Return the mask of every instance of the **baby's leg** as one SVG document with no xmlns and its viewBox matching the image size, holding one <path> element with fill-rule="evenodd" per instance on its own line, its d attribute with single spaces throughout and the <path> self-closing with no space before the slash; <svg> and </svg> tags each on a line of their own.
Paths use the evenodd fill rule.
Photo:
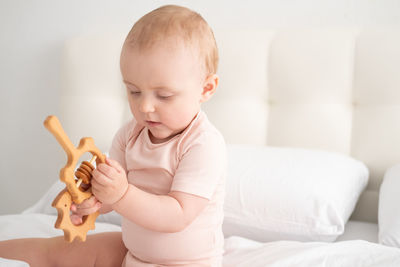
<svg viewBox="0 0 400 267">
<path fill-rule="evenodd" d="M 88 235 L 86 242 L 75 241 L 71 243 L 65 242 L 63 236 L 52 238 L 34 238 L 9 240 L 0 242 L 0 257 L 21 260 L 29 263 L 31 267 L 39 266 L 43 267 L 50 266 L 101 266 L 121 266 L 127 250 L 122 241 L 122 236 L 120 232 L 112 232 L 108 233 L 103 233 L 92 235 Z"/>
</svg>

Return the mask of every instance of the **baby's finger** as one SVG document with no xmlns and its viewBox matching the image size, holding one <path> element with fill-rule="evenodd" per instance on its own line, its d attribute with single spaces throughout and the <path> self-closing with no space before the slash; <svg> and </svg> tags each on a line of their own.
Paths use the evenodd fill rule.
<svg viewBox="0 0 400 267">
<path fill-rule="evenodd" d="M 78 207 L 79 208 L 88 208 L 93 206 L 99 201 L 94 197 L 96 196 L 91 196 L 91 197 L 82 202 Z M 72 208 L 72 205 L 71 206 Z"/>
<path fill-rule="evenodd" d="M 119 172 L 113 167 L 107 164 L 103 163 L 101 164 L 99 164 L 96 169 L 99 173 L 101 173 L 109 179 L 113 179 Z"/>
<path fill-rule="evenodd" d="M 92 182 L 92 192 L 98 199 L 102 199 L 102 195 L 106 192 L 109 186 L 105 185 L 99 183 L 93 179 Z"/>
<path fill-rule="evenodd" d="M 94 169 L 92 173 L 93 174 L 92 185 L 96 183 L 101 185 L 104 186 L 108 186 L 108 185 L 110 182 L 110 178 L 109 178 L 100 171 L 98 169 Z"/>
<path fill-rule="evenodd" d="M 77 211 L 77 207 L 75 203 L 72 203 L 70 209 L 71 211 L 76 212 Z"/>
<path fill-rule="evenodd" d="M 98 202 L 96 204 L 90 207 L 78 207 L 78 208 L 76 212 L 77 215 L 84 216 L 89 215 L 97 211 L 101 208 L 101 204 L 102 203 Z"/>
<path fill-rule="evenodd" d="M 81 216 L 74 214 L 73 213 L 70 217 L 71 221 L 74 225 L 77 225 L 82 224 L 83 221 Z"/>
<path fill-rule="evenodd" d="M 125 171 L 122 167 L 119 162 L 107 157 L 106 159 L 106 163 L 110 166 L 112 167 L 119 172 L 125 172 Z"/>
</svg>

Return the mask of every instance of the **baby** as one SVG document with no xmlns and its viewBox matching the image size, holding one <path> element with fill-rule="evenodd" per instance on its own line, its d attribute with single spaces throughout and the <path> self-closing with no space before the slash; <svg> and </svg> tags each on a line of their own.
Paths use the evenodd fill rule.
<svg viewBox="0 0 400 267">
<path fill-rule="evenodd" d="M 212 30 L 200 15 L 186 8 L 169 5 L 157 9 L 147 14 L 137 21 L 127 36 L 122 49 L 120 63 L 123 80 L 127 89 L 128 99 L 133 118 L 116 133 L 106 164 L 99 164 L 93 172 L 92 187 L 93 197 L 78 205 L 73 205 L 71 218 L 76 225 L 82 222 L 82 217 L 99 210 L 102 214 L 114 210 L 122 216 L 122 233 L 109 233 L 90 235 L 85 243 L 66 244 L 61 237 L 45 239 L 11 240 L 0 243 L 0 257 L 20 259 L 42 266 L 61 266 L 65 264 L 85 266 L 124 266 L 222 266 L 223 242 L 222 226 L 226 160 L 224 139 L 217 129 L 210 123 L 200 105 L 212 97 L 218 85 L 217 67 L 218 53 Z"/>
</svg>

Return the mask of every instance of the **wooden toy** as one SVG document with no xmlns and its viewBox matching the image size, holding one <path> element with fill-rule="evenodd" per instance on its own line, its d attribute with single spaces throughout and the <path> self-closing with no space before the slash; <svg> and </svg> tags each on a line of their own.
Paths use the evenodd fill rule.
<svg viewBox="0 0 400 267">
<path fill-rule="evenodd" d="M 71 221 L 70 216 L 70 209 L 72 202 L 79 204 L 90 197 L 92 193 L 90 188 L 85 190 L 81 183 L 90 185 L 91 173 L 94 168 L 91 163 L 95 160 L 97 164 L 105 162 L 105 157 L 95 145 L 93 139 L 89 137 L 85 137 L 81 139 L 78 147 L 74 146 L 63 129 L 60 122 L 56 116 L 48 116 L 44 122 L 45 127 L 52 133 L 67 154 L 68 159 L 66 164 L 60 171 L 60 180 L 66 184 L 66 188 L 60 192 L 51 205 L 56 208 L 58 212 L 58 217 L 55 224 L 55 228 L 64 230 L 64 237 L 66 241 L 71 242 L 75 239 L 85 241 L 87 232 L 95 228 L 95 221 L 99 213 L 97 212 L 84 217 L 82 223 L 78 225 L 74 225 Z M 74 171 L 80 157 L 87 152 L 91 153 L 94 156 L 90 162 L 84 161 L 75 173 L 79 180 L 75 180 Z"/>
</svg>

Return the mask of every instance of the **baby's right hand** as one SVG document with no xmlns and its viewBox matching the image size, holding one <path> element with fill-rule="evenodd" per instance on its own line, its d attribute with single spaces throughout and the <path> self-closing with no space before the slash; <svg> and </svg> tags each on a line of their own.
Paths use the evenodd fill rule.
<svg viewBox="0 0 400 267">
<path fill-rule="evenodd" d="M 102 204 L 97 199 L 95 196 L 91 196 L 91 197 L 85 200 L 80 204 L 71 203 L 71 211 L 72 213 L 70 217 L 73 224 L 76 225 L 82 224 L 83 220 L 83 216 L 85 216 L 93 213 L 97 211 L 101 208 Z"/>
</svg>

